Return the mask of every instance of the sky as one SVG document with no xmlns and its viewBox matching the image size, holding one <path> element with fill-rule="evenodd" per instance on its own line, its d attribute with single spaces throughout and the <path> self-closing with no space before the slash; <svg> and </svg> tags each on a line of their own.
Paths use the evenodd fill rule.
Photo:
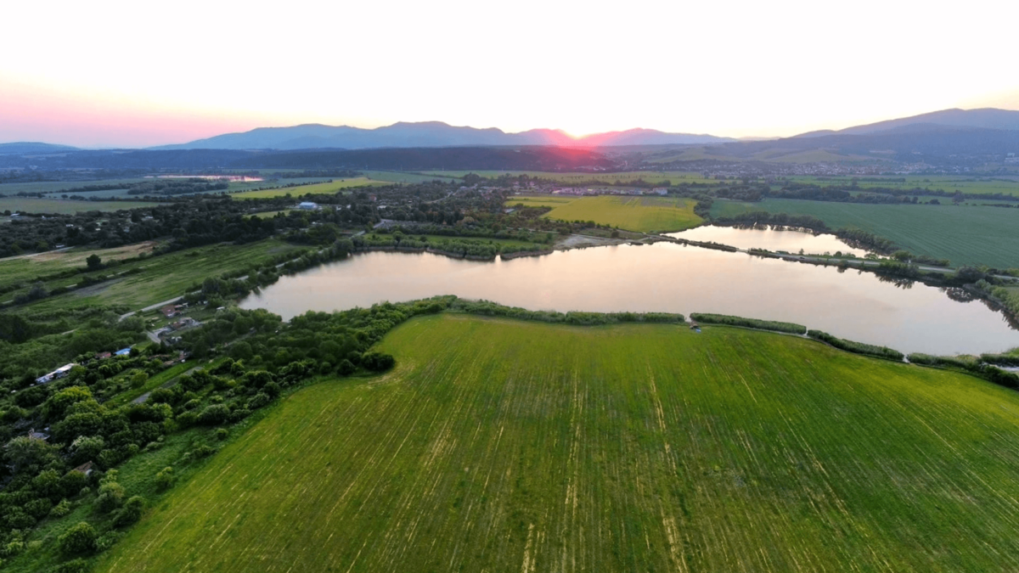
<svg viewBox="0 0 1019 573">
<path fill-rule="evenodd" d="M 1014 42 L 1019 3 L 1012 0 L 985 1 L 817 0 L 565 2 L 549 0 L 488 2 L 450 0 L 369 2 L 305 0 L 282 2 L 183 0 L 167 3 L 110 0 L 5 3 L 0 8 L 0 141 L 41 141 L 89 147 L 134 147 L 183 142 L 227 132 L 306 123 L 376 127 L 400 121 L 432 121 L 516 131 L 557 127 L 575 135 L 639 127 L 736 137 L 786 136 L 818 129 L 833 129 L 949 108 L 999 107 L 1019 110 L 1019 53 Z"/>
</svg>

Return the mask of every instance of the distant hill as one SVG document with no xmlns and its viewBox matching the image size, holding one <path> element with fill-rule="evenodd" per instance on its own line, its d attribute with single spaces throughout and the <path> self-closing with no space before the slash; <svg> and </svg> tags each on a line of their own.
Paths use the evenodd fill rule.
<svg viewBox="0 0 1019 573">
<path fill-rule="evenodd" d="M 41 153 L 41 154 L 52 153 L 59 153 L 78 150 L 77 148 L 68 146 L 58 145 L 36 142 L 15 142 L 13 143 L 0 143 L 0 155 L 21 155 Z"/>
<path fill-rule="evenodd" d="M 770 141 L 730 143 L 710 148 L 713 156 L 754 160 L 766 157 L 776 159 L 820 152 L 833 155 L 828 160 L 856 158 L 882 158 L 910 162 L 935 158 L 974 159 L 981 156 L 984 160 L 1001 158 L 1008 153 L 1019 153 L 1019 129 L 991 129 L 963 126 L 942 125 L 930 123 L 905 123 L 872 132 L 860 133 L 848 133 L 844 130 L 815 132 L 798 136 Z"/>
<path fill-rule="evenodd" d="M 287 150 L 401 148 L 533 145 L 578 147 L 684 144 L 715 144 L 734 140 L 707 135 L 669 133 L 647 129 L 636 129 L 598 134 L 575 139 L 560 130 L 538 129 L 517 133 L 508 133 L 496 128 L 483 129 L 453 126 L 440 122 L 399 123 L 373 129 L 313 124 L 276 128 L 259 128 L 243 133 L 226 134 L 182 144 L 157 147 L 153 150 L 210 149 L 235 150 L 260 149 Z"/>
<path fill-rule="evenodd" d="M 840 130 L 824 130 L 805 133 L 795 136 L 799 138 L 809 138 L 833 135 L 871 135 L 893 131 L 904 133 L 903 129 L 918 126 L 924 126 L 921 131 L 933 132 L 932 125 L 947 128 L 1007 130 L 1019 130 L 1019 111 L 990 108 L 968 110 L 958 109 L 949 109 L 903 118 L 888 120 L 866 125 L 856 126 Z"/>
</svg>

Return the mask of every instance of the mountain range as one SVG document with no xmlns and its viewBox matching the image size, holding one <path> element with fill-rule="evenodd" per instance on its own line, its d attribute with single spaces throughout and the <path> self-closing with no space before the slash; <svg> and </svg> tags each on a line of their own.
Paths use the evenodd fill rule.
<svg viewBox="0 0 1019 573">
<path fill-rule="evenodd" d="M 636 129 L 596 134 L 576 139 L 560 130 L 538 129 L 510 134 L 496 128 L 457 127 L 440 122 L 399 123 L 373 129 L 312 124 L 286 127 L 258 128 L 247 132 L 225 134 L 181 144 L 155 147 L 149 151 L 215 150 L 220 151 L 264 150 L 288 151 L 325 149 L 350 150 L 460 147 L 515 147 L 534 146 L 580 148 L 586 149 L 631 146 L 699 145 L 726 149 L 727 154 L 740 155 L 771 146 L 801 150 L 834 147 L 867 150 L 902 146 L 915 148 L 916 142 L 934 146 L 947 153 L 964 152 L 976 142 L 981 147 L 1006 147 L 1011 151 L 1013 137 L 1019 130 L 1019 111 L 986 108 L 970 110 L 951 109 L 842 129 L 815 131 L 780 139 L 744 141 L 707 135 L 670 133 L 649 129 Z M 73 147 L 30 142 L 0 144 L 0 156 L 39 156 L 77 151 Z"/>
<path fill-rule="evenodd" d="M 257 149 L 292 150 L 329 148 L 338 149 L 357 149 L 411 147 L 528 146 L 593 147 L 635 145 L 717 144 L 735 140 L 716 136 L 670 133 L 647 129 L 633 129 L 625 131 L 601 133 L 575 139 L 561 130 L 538 129 L 517 133 L 508 133 L 496 128 L 480 128 L 452 126 L 442 122 L 400 122 L 392 125 L 372 129 L 314 124 L 275 128 L 258 128 L 247 132 L 226 134 L 178 145 L 161 146 L 153 149 L 163 150 L 178 149 L 229 149 L 234 150 Z"/>
</svg>

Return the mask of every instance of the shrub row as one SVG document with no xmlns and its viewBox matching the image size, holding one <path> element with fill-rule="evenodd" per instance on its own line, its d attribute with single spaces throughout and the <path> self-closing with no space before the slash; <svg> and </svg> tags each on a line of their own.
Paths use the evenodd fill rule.
<svg viewBox="0 0 1019 573">
<path fill-rule="evenodd" d="M 814 330 L 808 330 L 807 334 L 810 338 L 824 342 L 836 348 L 854 353 L 899 361 L 901 361 L 904 357 L 903 353 L 897 351 L 886 347 L 862 343 L 839 338 L 822 331 Z"/>
<path fill-rule="evenodd" d="M 986 363 L 1000 366 L 1011 367 L 1019 367 L 1019 354 L 981 354 L 980 359 Z"/>
<path fill-rule="evenodd" d="M 561 313 L 553 311 L 535 311 L 514 307 L 509 307 L 488 301 L 473 301 L 461 299 L 456 299 L 449 306 L 450 310 L 476 315 L 487 316 L 497 316 L 525 320 L 576 325 L 594 325 L 641 322 L 648 323 L 684 323 L 685 319 L 682 314 L 660 313 L 641 313 L 627 312 L 613 313 L 573 312 Z"/>
<path fill-rule="evenodd" d="M 727 315 L 696 313 L 691 313 L 691 319 L 701 323 L 737 326 L 803 335 L 807 330 L 805 326 L 793 323 L 761 320 Z"/>
<path fill-rule="evenodd" d="M 953 357 L 941 357 L 915 353 L 909 355 L 908 359 L 911 363 L 935 367 L 960 370 L 1004 387 L 1015 389 L 1019 389 L 1019 375 L 1002 370 L 990 364 L 978 361 L 968 361 Z M 993 359 L 1000 356 L 988 356 Z M 983 355 L 980 360 L 985 360 Z M 1019 364 L 1019 359 L 1015 360 Z M 1003 358 L 1012 358 L 1006 356 Z"/>
</svg>

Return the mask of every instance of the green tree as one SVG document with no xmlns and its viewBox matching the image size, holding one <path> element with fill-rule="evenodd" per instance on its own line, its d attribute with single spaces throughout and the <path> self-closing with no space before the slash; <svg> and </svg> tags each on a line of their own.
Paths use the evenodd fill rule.
<svg viewBox="0 0 1019 573">
<path fill-rule="evenodd" d="M 11 439 L 3 450 L 3 457 L 5 461 L 19 470 L 34 466 L 42 466 L 55 459 L 57 450 L 54 446 L 51 446 L 42 440 L 30 438 L 25 435 Z"/>
<path fill-rule="evenodd" d="M 86 260 L 88 270 L 97 270 L 102 268 L 102 262 L 100 257 L 95 254 L 91 254 Z"/>
</svg>

